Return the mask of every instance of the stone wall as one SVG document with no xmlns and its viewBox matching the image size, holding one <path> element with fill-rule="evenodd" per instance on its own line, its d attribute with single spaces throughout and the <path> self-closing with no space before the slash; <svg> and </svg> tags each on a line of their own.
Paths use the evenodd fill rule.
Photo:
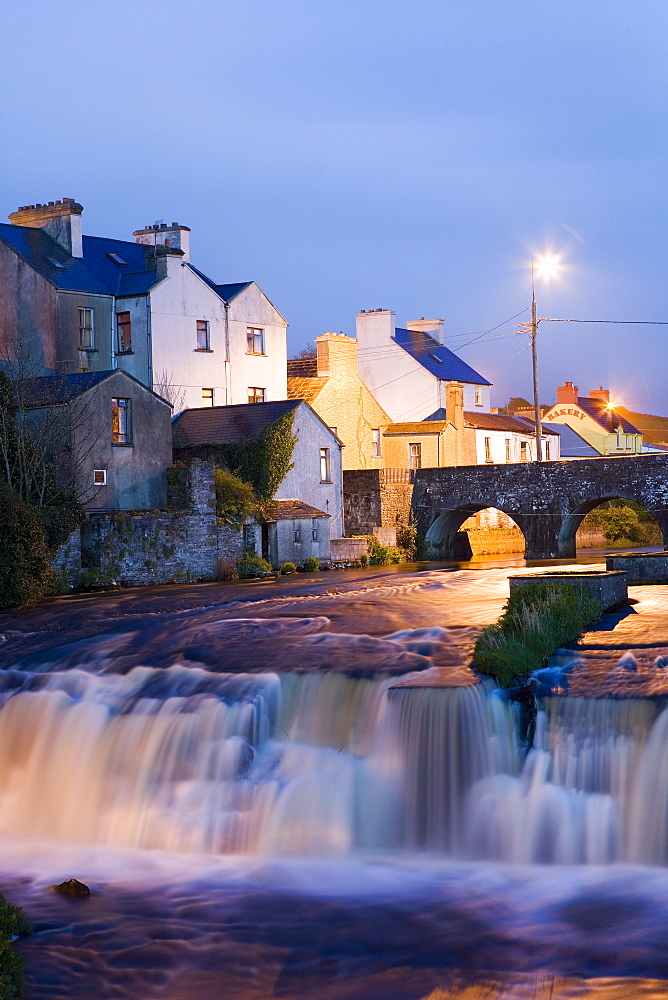
<svg viewBox="0 0 668 1000">
<path fill-rule="evenodd" d="M 196 459 L 190 466 L 168 472 L 172 500 L 188 505 L 178 509 L 163 511 L 125 511 L 113 513 L 90 513 L 79 535 L 75 533 L 59 551 L 54 566 L 72 589 L 82 586 L 138 586 L 217 579 L 219 562 L 232 564 L 243 552 L 243 533 L 218 522 L 215 511 L 214 468 Z"/>
<path fill-rule="evenodd" d="M 60 583 L 60 589 L 67 590 L 76 590 L 79 586 L 81 571 L 81 533 L 79 528 L 72 533 L 67 541 L 59 547 L 55 556 L 51 562 L 52 569 L 57 573 Z"/>
<path fill-rule="evenodd" d="M 403 482 L 389 481 L 398 477 L 383 470 L 346 470 L 343 474 L 344 510 L 344 522 L 347 536 L 374 534 L 377 527 L 390 528 L 409 523 L 413 488 L 408 471 Z"/>
</svg>

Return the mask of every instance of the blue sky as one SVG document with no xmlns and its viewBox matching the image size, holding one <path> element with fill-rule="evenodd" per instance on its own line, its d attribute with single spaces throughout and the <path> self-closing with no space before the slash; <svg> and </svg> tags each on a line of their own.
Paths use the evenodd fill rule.
<svg viewBox="0 0 668 1000">
<path fill-rule="evenodd" d="M 559 280 L 537 282 L 538 315 L 564 318 L 668 321 L 666 285 L 668 6 L 661 0 L 423 0 L 115 0 L 23 0 L 2 11 L 5 42 L 0 71 L 2 216 L 23 204 L 72 196 L 84 205 L 84 232 L 130 239 L 133 230 L 160 219 L 190 225 L 192 261 L 220 282 L 255 279 L 289 321 L 289 348 L 296 350 L 325 330 L 352 332 L 359 309 L 393 308 L 399 325 L 420 316 L 445 318 L 446 342 L 494 383 L 493 403 L 532 392 L 528 340 L 512 331 L 529 314 L 504 322 L 530 305 L 530 260 L 548 251 L 564 254 Z M 584 392 L 601 384 L 632 409 L 668 414 L 667 327 L 543 323 L 540 335 L 541 399 L 552 402 L 556 385 L 568 378 Z M 500 329 L 460 349 L 460 345 L 501 323 Z"/>
</svg>

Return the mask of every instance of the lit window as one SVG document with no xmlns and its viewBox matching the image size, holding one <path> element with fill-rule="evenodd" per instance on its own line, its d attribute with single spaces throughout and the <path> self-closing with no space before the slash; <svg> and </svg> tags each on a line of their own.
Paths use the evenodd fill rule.
<svg viewBox="0 0 668 1000">
<path fill-rule="evenodd" d="M 202 388 L 202 406 L 214 406 L 214 392 L 213 388 Z"/>
<path fill-rule="evenodd" d="M 483 406 L 483 395 L 481 386 L 475 386 L 475 406 Z"/>
<path fill-rule="evenodd" d="M 130 444 L 130 422 L 129 418 L 130 400 L 122 398 L 112 398 L 112 443 L 117 444 Z"/>
<path fill-rule="evenodd" d="M 334 435 L 338 435 L 338 427 L 336 426 L 330 426 L 330 430 Z"/>
<path fill-rule="evenodd" d="M 380 429 L 372 429 L 372 457 L 381 457 L 381 450 Z"/>
<path fill-rule="evenodd" d="M 512 462 L 511 439 L 505 438 L 505 452 L 506 462 L 508 463 Z"/>
<path fill-rule="evenodd" d="M 248 403 L 261 403 L 265 402 L 265 397 L 266 389 L 259 387 L 248 387 Z"/>
<path fill-rule="evenodd" d="M 485 463 L 492 463 L 493 461 L 491 450 L 491 437 L 484 437 Z"/>
<path fill-rule="evenodd" d="M 209 327 L 209 321 L 197 320 L 197 350 L 210 350 Z"/>
<path fill-rule="evenodd" d="M 116 318 L 117 324 L 118 353 L 130 353 L 132 349 L 131 322 L 131 315 L 129 311 L 118 313 Z"/>
<path fill-rule="evenodd" d="M 89 308 L 79 308 L 79 326 L 80 348 L 85 349 L 93 349 L 94 345 L 93 314 L 93 309 Z"/>
<path fill-rule="evenodd" d="M 414 470 L 421 468 L 421 443 L 409 443 L 409 469 Z"/>
<path fill-rule="evenodd" d="M 520 461 L 529 461 L 529 454 L 528 443 L 523 440 L 520 444 Z"/>
<path fill-rule="evenodd" d="M 247 327 L 247 354 L 265 354 L 265 348 L 264 329 L 249 327 Z"/>
<path fill-rule="evenodd" d="M 330 452 L 330 448 L 320 448 L 320 468 L 321 482 L 331 482 L 331 473 Z"/>
<path fill-rule="evenodd" d="M 93 484 L 98 487 L 105 486 L 107 482 L 107 470 L 94 470 L 93 475 Z"/>
</svg>

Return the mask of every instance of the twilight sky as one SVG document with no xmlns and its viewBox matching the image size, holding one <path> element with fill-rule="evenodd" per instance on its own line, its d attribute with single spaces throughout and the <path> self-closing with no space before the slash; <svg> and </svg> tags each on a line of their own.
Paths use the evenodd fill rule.
<svg viewBox="0 0 668 1000">
<path fill-rule="evenodd" d="M 512 333 L 530 306 L 530 260 L 548 251 L 565 255 L 559 280 L 537 282 L 538 316 L 590 319 L 668 321 L 666 280 L 668 143 L 668 5 L 662 0 L 379 0 L 58 0 L 22 0 L 3 9 L 3 57 L 0 63 L 1 218 L 20 205 L 72 196 L 84 205 L 84 233 L 131 239 L 133 230 L 158 220 L 190 225 L 192 262 L 220 282 L 255 279 L 290 323 L 289 348 L 294 351 L 327 329 L 354 334 L 354 314 L 361 309 L 392 308 L 399 324 L 422 316 L 446 319 L 446 343 L 494 383 L 493 405 L 532 391 L 528 338 Z M 630 408 L 668 415 L 668 326 L 543 323 L 540 332 L 541 400 L 552 403 L 556 384 L 572 379 L 584 394 L 601 383 Z"/>
</svg>

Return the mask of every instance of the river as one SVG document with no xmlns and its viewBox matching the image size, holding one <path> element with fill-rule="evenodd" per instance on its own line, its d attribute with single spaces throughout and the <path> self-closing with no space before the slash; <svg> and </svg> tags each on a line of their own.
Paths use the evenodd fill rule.
<svg viewBox="0 0 668 1000">
<path fill-rule="evenodd" d="M 470 671 L 470 654 L 479 628 L 496 619 L 508 594 L 507 566 L 342 573 L 247 585 L 210 585 L 73 596 L 0 617 L 0 833 L 3 893 L 31 916 L 37 932 L 16 945 L 28 961 L 28 997 L 34 1000 L 219 1000 L 345 1000 L 457 1000 L 668 997 L 668 711 L 666 587 L 636 588 L 632 608 L 611 615 L 537 679 L 537 718 Z M 89 899 L 65 899 L 50 887 L 74 876 L 92 888 Z"/>
</svg>

